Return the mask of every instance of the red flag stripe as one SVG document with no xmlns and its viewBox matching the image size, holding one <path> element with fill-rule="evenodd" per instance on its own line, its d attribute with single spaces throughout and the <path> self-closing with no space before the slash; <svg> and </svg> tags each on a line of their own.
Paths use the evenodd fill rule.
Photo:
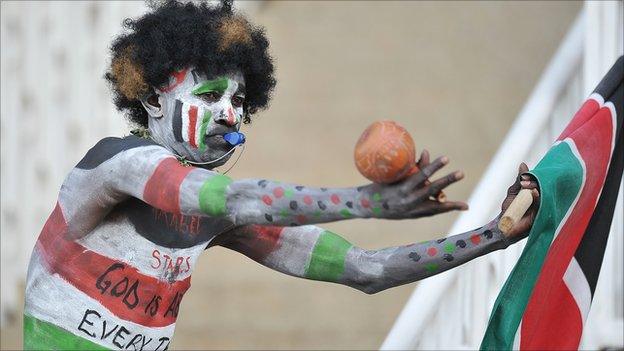
<svg viewBox="0 0 624 351">
<path fill-rule="evenodd" d="M 600 95 L 596 94 L 592 94 L 584 103 L 574 116 L 571 121 L 557 139 L 558 140 L 563 140 L 580 127 L 595 115 L 597 111 L 601 108 L 604 103 L 604 99 Z"/>
<path fill-rule="evenodd" d="M 567 323 L 565 315 L 560 312 L 559 303 L 563 299 L 562 292 L 568 290 L 563 280 L 563 276 L 576 250 L 593 212 L 604 181 L 612 150 L 612 135 L 614 128 L 610 109 L 602 107 L 591 119 L 584 118 L 585 126 L 570 133 L 569 137 L 574 140 L 581 158 L 585 162 L 586 176 L 585 183 L 578 201 L 569 218 L 558 235 L 554 240 L 550 248 L 526 309 L 522 320 L 521 341 L 521 349 L 526 345 L 540 346 L 537 340 L 541 341 L 553 336 L 549 326 L 556 325 L 561 326 Z M 582 120 L 577 113 L 577 123 Z"/>
<path fill-rule="evenodd" d="M 193 167 L 184 167 L 175 157 L 169 157 L 162 160 L 156 168 L 154 172 L 145 185 L 143 196 L 143 200 L 149 204 L 164 211 L 174 213 L 180 213 L 179 192 L 181 184 L 190 171 L 194 169 Z"/>
<path fill-rule="evenodd" d="M 57 274 L 70 284 L 101 304 L 119 318 L 149 327 L 162 327 L 175 323 L 181 298 L 190 286 L 190 277 L 171 283 L 140 273 L 136 268 L 126 263 L 99 254 L 64 238 L 67 227 L 60 205 L 58 203 L 44 227 L 37 243 L 39 248 L 51 274 Z"/>
</svg>

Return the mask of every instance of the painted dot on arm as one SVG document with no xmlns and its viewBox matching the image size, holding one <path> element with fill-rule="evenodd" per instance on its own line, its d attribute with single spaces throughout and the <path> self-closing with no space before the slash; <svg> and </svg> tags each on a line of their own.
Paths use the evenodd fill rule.
<svg viewBox="0 0 624 351">
<path fill-rule="evenodd" d="M 471 242 L 475 245 L 478 245 L 480 243 L 481 239 L 479 235 L 477 234 L 473 234 L 470 238 Z"/>
<path fill-rule="evenodd" d="M 427 254 L 432 257 L 436 255 L 438 251 L 435 247 L 431 247 L 427 249 Z"/>
<path fill-rule="evenodd" d="M 428 263 L 425 267 L 427 271 L 431 273 L 435 272 L 438 268 L 438 265 L 433 263 L 429 264 Z"/>
<path fill-rule="evenodd" d="M 352 216 L 351 212 L 347 209 L 343 209 L 339 211 L 341 212 L 340 213 L 343 217 L 348 218 L 352 217 Z"/>
<path fill-rule="evenodd" d="M 456 248 L 454 244 L 450 242 L 447 242 L 444 246 L 444 251 L 450 254 L 454 252 Z"/>
<path fill-rule="evenodd" d="M 281 187 L 276 187 L 273 191 L 273 195 L 278 199 L 284 196 L 284 189 Z"/>
<path fill-rule="evenodd" d="M 340 203 L 340 197 L 338 195 L 334 194 L 332 194 L 330 198 L 332 203 L 336 204 L 336 205 Z"/>
<path fill-rule="evenodd" d="M 303 199 L 303 202 L 307 205 L 312 205 L 313 201 L 313 200 L 309 195 L 305 195 Z"/>
</svg>

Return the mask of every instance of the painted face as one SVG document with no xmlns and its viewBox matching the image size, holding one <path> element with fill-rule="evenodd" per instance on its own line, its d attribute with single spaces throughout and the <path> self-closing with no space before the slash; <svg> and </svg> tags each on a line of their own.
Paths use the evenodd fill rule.
<svg viewBox="0 0 624 351">
<path fill-rule="evenodd" d="M 242 123 L 243 107 L 245 96 L 244 78 L 240 72 L 236 72 L 217 77 L 209 78 L 199 71 L 193 68 L 189 68 L 172 74 L 168 85 L 154 90 L 158 95 L 159 108 L 146 100 L 142 102 L 149 115 L 149 131 L 155 141 L 171 149 L 177 154 L 195 162 L 205 162 L 215 160 L 224 155 L 234 147 L 224 140 L 223 135 L 230 132 L 238 131 Z M 221 165 L 226 162 L 231 154 L 218 161 L 205 167 L 211 168 Z"/>
</svg>

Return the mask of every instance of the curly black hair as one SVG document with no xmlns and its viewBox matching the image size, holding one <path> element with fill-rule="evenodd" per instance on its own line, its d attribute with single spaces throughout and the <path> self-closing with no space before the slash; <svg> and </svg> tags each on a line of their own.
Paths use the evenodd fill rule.
<svg viewBox="0 0 624 351">
<path fill-rule="evenodd" d="M 210 6 L 205 3 L 199 4 L 187 3 L 171 0 L 155 8 L 150 12 L 137 19 L 126 19 L 123 26 L 130 30 L 114 39 L 111 48 L 111 64 L 105 75 L 105 79 L 110 83 L 114 96 L 114 102 L 118 110 L 125 112 L 130 121 L 142 126 L 147 127 L 148 116 L 139 99 L 149 95 L 154 87 L 159 87 L 167 83 L 171 74 L 187 67 L 194 66 L 210 77 L 225 74 L 239 69 L 245 78 L 246 88 L 246 99 L 244 105 L 244 123 L 250 123 L 252 114 L 267 107 L 274 87 L 276 83 L 272 59 L 268 51 L 269 42 L 262 28 L 252 25 L 243 15 L 231 11 L 231 1 L 226 1 L 220 6 Z"/>
</svg>

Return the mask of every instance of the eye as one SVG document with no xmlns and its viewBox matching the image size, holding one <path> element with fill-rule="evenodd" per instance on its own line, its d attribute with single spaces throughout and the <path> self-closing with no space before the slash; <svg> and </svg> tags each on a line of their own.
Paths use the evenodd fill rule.
<svg viewBox="0 0 624 351">
<path fill-rule="evenodd" d="M 202 94 L 201 93 L 200 97 L 207 102 L 212 103 L 214 103 L 220 100 L 222 95 L 216 92 L 207 92 Z"/>
<path fill-rule="evenodd" d="M 242 106 L 245 100 L 246 99 L 242 96 L 233 96 L 231 100 L 232 106 L 237 108 Z"/>
</svg>

